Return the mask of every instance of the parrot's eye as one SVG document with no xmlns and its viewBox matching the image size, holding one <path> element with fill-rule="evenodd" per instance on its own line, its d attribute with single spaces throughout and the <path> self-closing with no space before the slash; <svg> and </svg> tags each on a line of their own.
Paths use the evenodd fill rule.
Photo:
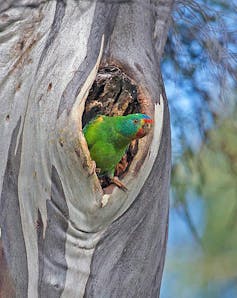
<svg viewBox="0 0 237 298">
<path fill-rule="evenodd" d="M 150 124 L 149 123 L 145 123 L 142 127 L 144 129 L 149 129 L 150 128 Z"/>
<path fill-rule="evenodd" d="M 133 124 L 136 124 L 140 121 L 137 119 L 136 118 L 133 122 L 135 123 Z"/>
</svg>

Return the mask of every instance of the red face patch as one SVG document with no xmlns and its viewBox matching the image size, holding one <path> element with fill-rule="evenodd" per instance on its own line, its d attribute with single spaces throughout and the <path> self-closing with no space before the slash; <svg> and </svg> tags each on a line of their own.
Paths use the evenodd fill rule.
<svg viewBox="0 0 237 298">
<path fill-rule="evenodd" d="M 145 130 L 144 132 L 143 128 L 140 128 L 136 134 L 136 138 L 142 138 L 145 134 Z"/>
<path fill-rule="evenodd" d="M 148 118 L 144 118 L 146 119 L 143 119 L 145 123 L 151 123 L 152 125 L 153 121 L 153 120 Z"/>
</svg>

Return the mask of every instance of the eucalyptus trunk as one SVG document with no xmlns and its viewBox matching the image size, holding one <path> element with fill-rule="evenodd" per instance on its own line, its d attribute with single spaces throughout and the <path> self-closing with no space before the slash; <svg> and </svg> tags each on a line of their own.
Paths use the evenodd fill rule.
<svg viewBox="0 0 237 298">
<path fill-rule="evenodd" d="M 0 1 L 0 40 L 1 46 L 0 67 L 0 219 L 3 256 L 1 260 L 0 297 L 101 297 L 158 297 L 164 264 L 167 236 L 169 179 L 170 175 L 170 133 L 169 114 L 159 66 L 168 32 L 173 0 L 102 1 L 37 1 Z M 138 149 L 129 166 L 121 179 L 128 189 L 124 191 L 115 186 L 102 187 L 96 173 L 95 163 L 91 159 L 82 130 L 82 118 L 89 93 L 100 70 L 116 66 L 136 86 L 139 109 L 154 118 L 154 131 L 138 143 Z"/>
</svg>

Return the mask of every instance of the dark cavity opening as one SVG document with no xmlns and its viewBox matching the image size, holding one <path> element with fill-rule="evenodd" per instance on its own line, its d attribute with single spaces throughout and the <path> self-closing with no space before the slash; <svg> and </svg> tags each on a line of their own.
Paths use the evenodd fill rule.
<svg viewBox="0 0 237 298">
<path fill-rule="evenodd" d="M 89 92 L 89 94 L 85 104 L 84 112 L 82 118 L 82 126 L 84 127 L 87 123 L 98 115 L 114 116 L 121 115 L 126 115 L 141 112 L 141 106 L 138 97 L 137 87 L 126 74 L 121 71 L 118 67 L 112 66 L 107 66 L 99 69 L 95 80 Z M 122 178 L 127 172 L 132 161 L 138 150 L 138 140 L 134 140 L 130 145 L 126 153 L 117 166 L 115 172 L 115 176 Z M 99 177 L 101 184 L 103 188 L 109 186 L 109 181 L 104 177 Z"/>
</svg>

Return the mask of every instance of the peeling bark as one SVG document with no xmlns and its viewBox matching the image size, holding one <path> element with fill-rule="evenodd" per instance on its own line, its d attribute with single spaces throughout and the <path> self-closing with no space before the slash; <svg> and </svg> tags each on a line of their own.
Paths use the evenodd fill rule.
<svg viewBox="0 0 237 298">
<path fill-rule="evenodd" d="M 9 286 L 8 297 L 115 297 L 158 297 L 164 262 L 167 237 L 168 197 L 170 166 L 170 139 L 169 116 L 159 65 L 167 35 L 173 1 L 73 1 L 34 1 L 0 1 L 0 37 L 1 49 L 0 94 L 0 220 L 4 254 L 14 287 Z M 91 159 L 82 130 L 82 119 L 88 95 L 100 69 L 112 66 L 119 67 L 137 89 L 137 101 L 140 109 L 154 118 L 155 123 L 153 132 L 139 142 L 136 153 L 132 156 L 129 166 L 122 176 L 123 181 L 128 188 L 126 193 L 115 187 L 109 193 L 105 193 L 96 174 L 95 163 Z M 123 103 L 132 98 L 123 94 Z M 115 101 L 112 108 L 118 114 Z M 6 293 L 1 285 L 0 293 Z"/>
</svg>

